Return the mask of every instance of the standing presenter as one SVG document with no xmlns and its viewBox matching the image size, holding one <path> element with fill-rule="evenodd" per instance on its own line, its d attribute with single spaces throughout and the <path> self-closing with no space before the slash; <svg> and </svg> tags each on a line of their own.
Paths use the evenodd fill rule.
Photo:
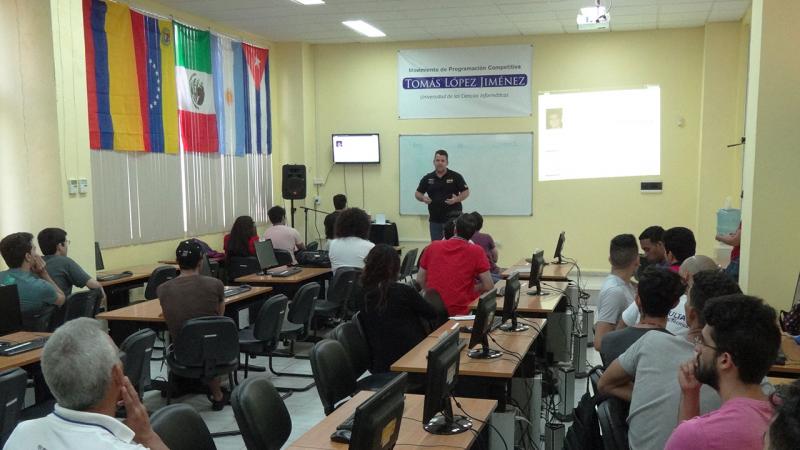
<svg viewBox="0 0 800 450">
<path fill-rule="evenodd" d="M 457 217 L 462 213 L 462 202 L 468 198 L 470 191 L 463 177 L 458 173 L 448 169 L 448 152 L 440 148 L 435 153 L 433 162 L 435 170 L 425 175 L 421 180 L 415 194 L 416 199 L 428 205 L 429 215 L 429 226 L 431 241 L 443 239 L 443 229 L 445 224 L 449 219 Z"/>
</svg>

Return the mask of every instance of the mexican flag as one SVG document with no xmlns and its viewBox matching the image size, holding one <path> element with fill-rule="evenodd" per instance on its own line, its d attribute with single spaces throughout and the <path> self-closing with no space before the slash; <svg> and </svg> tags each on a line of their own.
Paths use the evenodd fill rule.
<svg viewBox="0 0 800 450">
<path fill-rule="evenodd" d="M 181 148 L 188 152 L 215 152 L 219 150 L 212 72 L 211 53 L 211 36 L 209 31 L 201 31 L 175 22 L 175 63 Z"/>
</svg>

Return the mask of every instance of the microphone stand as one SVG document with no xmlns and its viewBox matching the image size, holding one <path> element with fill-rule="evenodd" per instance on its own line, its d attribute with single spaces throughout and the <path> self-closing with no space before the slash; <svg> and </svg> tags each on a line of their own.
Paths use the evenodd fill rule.
<svg viewBox="0 0 800 450">
<path fill-rule="evenodd" d="M 308 243 L 308 211 L 312 211 L 316 213 L 330 214 L 330 213 L 312 208 L 304 207 L 306 206 L 301 206 L 300 208 L 304 210 L 304 241 L 307 245 Z"/>
</svg>

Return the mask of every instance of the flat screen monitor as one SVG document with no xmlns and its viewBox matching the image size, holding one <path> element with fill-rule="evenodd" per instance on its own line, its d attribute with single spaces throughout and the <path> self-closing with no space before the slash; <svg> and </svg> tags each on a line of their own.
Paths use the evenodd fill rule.
<svg viewBox="0 0 800 450">
<path fill-rule="evenodd" d="M 95 242 L 95 254 L 96 270 L 104 270 L 104 264 L 102 255 L 99 244 L 98 242 Z"/>
<path fill-rule="evenodd" d="M 396 443 L 404 410 L 404 396 L 407 379 L 407 373 L 401 373 L 393 378 L 388 384 L 356 408 L 351 439 L 348 449 L 361 450 L 388 450 L 394 448 Z"/>
<path fill-rule="evenodd" d="M 0 286 L 0 335 L 4 335 L 20 331 L 23 329 L 20 301 L 16 284 L 15 285 Z"/>
<path fill-rule="evenodd" d="M 371 164 L 375 164 L 380 163 L 380 157 L 379 134 L 332 134 L 332 141 L 333 157 L 334 163 Z"/>
<path fill-rule="evenodd" d="M 255 242 L 256 255 L 261 269 L 265 271 L 269 269 L 280 265 L 276 256 L 273 245 L 270 239 L 262 241 Z"/>
<path fill-rule="evenodd" d="M 517 311 L 520 294 L 519 272 L 515 272 L 507 278 L 504 290 L 504 299 L 502 315 L 502 320 L 503 324 L 500 328 L 504 331 L 517 332 L 524 331 L 530 328 L 526 325 L 518 324 L 517 319 Z M 505 323 L 510 321 L 510 324 Z"/>
<path fill-rule="evenodd" d="M 562 255 L 563 249 L 565 242 L 565 233 L 563 230 L 559 235 L 554 255 L 555 262 L 558 264 L 563 264 Z"/>
<path fill-rule="evenodd" d="M 493 289 L 481 295 L 477 306 L 468 348 L 473 349 L 468 352 L 468 357 L 482 359 L 501 357 L 502 353 L 489 347 L 488 340 L 488 335 L 491 330 L 496 312 L 496 290 Z M 483 347 L 479 349 L 475 348 L 479 344 Z"/>
<path fill-rule="evenodd" d="M 528 285 L 529 290 L 527 294 L 534 295 L 542 295 L 541 286 L 541 279 L 545 263 L 544 260 L 543 251 L 534 252 L 531 259 L 531 268 Z"/>
<path fill-rule="evenodd" d="M 455 434 L 469 430 L 473 424 L 465 417 L 453 415 L 451 399 L 457 380 L 461 350 L 464 346 L 459 341 L 458 333 L 446 332 L 429 351 L 427 356 L 426 387 L 423 412 L 423 428 L 428 432 L 434 434 Z"/>
</svg>

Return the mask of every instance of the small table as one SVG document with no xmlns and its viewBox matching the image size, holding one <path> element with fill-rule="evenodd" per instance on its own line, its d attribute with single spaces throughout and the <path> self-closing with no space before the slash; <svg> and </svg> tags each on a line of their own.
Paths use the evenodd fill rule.
<svg viewBox="0 0 800 450">
<path fill-rule="evenodd" d="M 118 279 L 106 281 L 98 281 L 105 291 L 107 295 L 107 307 L 109 310 L 123 307 L 129 304 L 129 290 L 142 286 L 149 278 L 154 270 L 159 267 L 170 264 L 146 264 L 129 267 L 124 267 L 112 270 L 105 270 L 96 272 L 98 277 L 112 274 L 116 274 L 128 271 L 132 273 L 130 276 L 123 277 Z"/>
<path fill-rule="evenodd" d="M 422 449 L 435 448 L 445 449 L 450 448 L 469 449 L 473 444 L 477 434 L 470 431 L 453 435 L 436 435 L 426 432 L 423 428 L 421 423 L 423 412 L 424 396 L 415 394 L 405 394 L 405 403 L 396 448 L 418 448 Z M 348 449 L 348 444 L 337 443 L 330 440 L 330 435 L 335 431 L 336 427 L 352 414 L 358 406 L 375 393 L 367 391 L 361 391 L 295 441 L 288 445 L 288 449 L 294 450 L 307 449 Z M 473 429 L 480 432 L 489 416 L 494 410 L 497 404 L 495 400 L 464 398 L 457 399 L 468 414 L 479 420 L 473 420 Z M 461 412 L 457 406 L 453 404 L 454 414 Z"/>
<path fill-rule="evenodd" d="M 566 282 L 570 281 L 569 274 L 575 266 L 575 264 L 571 262 L 566 262 L 562 264 L 550 263 L 543 267 L 541 281 L 553 281 Z M 519 279 L 528 279 L 530 276 L 530 272 L 531 264 L 522 259 L 518 261 L 513 265 L 501 273 L 502 278 L 506 278 L 511 275 L 514 271 L 519 271 Z"/>
<path fill-rule="evenodd" d="M 34 364 L 40 361 L 43 350 L 43 348 L 39 348 L 11 356 L 0 356 L 0 371 Z M 0 340 L 16 343 L 20 343 L 44 336 L 49 336 L 53 333 L 21 331 L 6 335 L 0 336 Z"/>
<path fill-rule="evenodd" d="M 284 294 L 291 299 L 298 288 L 302 285 L 309 282 L 316 281 L 320 283 L 321 289 L 320 299 L 324 297 L 325 287 L 324 280 L 330 277 L 332 273 L 331 268 L 306 267 L 301 267 L 301 271 L 295 274 L 285 277 L 278 277 L 257 273 L 238 277 L 233 281 L 237 283 L 264 286 L 272 286 L 276 293 Z"/>
<path fill-rule="evenodd" d="M 529 289 L 526 283 L 521 283 L 519 301 L 518 300 L 517 311 L 521 317 L 546 317 L 560 307 L 561 303 L 565 298 L 564 292 L 556 292 L 551 289 L 547 289 L 543 287 L 543 295 L 538 295 L 528 294 Z M 499 295 L 496 297 L 497 307 L 497 311 L 503 311 L 505 300 L 504 296 Z M 567 288 L 567 283 L 561 282 L 554 282 L 549 285 L 558 290 L 563 290 Z M 495 285 L 495 289 L 500 289 L 505 287 L 505 280 L 499 280 Z M 473 311 L 477 306 L 479 298 L 476 298 L 468 307 Z"/>
</svg>

